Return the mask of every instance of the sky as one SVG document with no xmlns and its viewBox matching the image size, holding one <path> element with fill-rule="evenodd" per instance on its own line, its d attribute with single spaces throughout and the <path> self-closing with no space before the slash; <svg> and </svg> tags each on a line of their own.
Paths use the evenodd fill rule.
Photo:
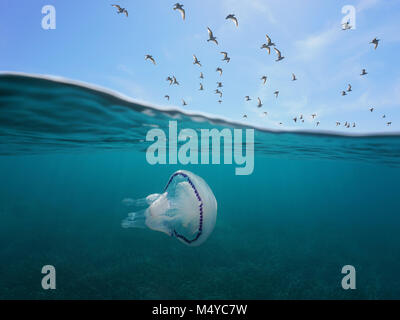
<svg viewBox="0 0 400 320">
<path fill-rule="evenodd" d="M 139 1 L 129 0 L 112 1 L 104 0 L 0 0 L 0 71 L 12 71 L 59 76 L 91 83 L 117 91 L 135 99 L 162 106 L 175 106 L 192 111 L 199 111 L 272 129 L 291 129 L 324 130 L 352 133 L 400 132 L 400 0 L 220 0 L 182 0 L 186 14 L 185 22 L 173 8 L 176 1 L 158 0 Z M 46 5 L 53 5 L 56 10 L 56 30 L 42 29 L 42 8 Z M 355 7 L 355 29 L 341 31 L 342 8 L 345 4 Z M 259 48 L 266 40 L 267 33 L 286 59 L 275 63 L 276 55 L 272 50 L 271 55 Z M 214 93 L 218 80 L 223 83 L 223 103 L 218 103 L 219 96 Z M 111 4 L 118 4 L 128 9 L 129 17 L 118 14 Z M 208 42 L 207 26 L 211 28 L 220 44 Z M 174 74 L 181 85 L 171 87 L 165 78 Z M 231 13 L 235 14 L 239 22 L 238 27 L 224 17 Z M 375 37 L 381 40 L 376 51 L 369 42 Z M 156 60 L 156 65 L 144 60 L 145 54 L 151 54 Z M 229 63 L 222 61 L 221 51 L 226 51 L 231 59 Z M 356 122 L 356 128 L 343 128 L 344 121 Z M 295 123 L 292 119 L 303 114 L 304 123 Z M 202 67 L 193 64 L 193 53 L 201 61 Z M 340 93 L 352 84 L 352 92 L 345 96 Z M 263 101 L 263 108 L 257 108 L 257 96 Z M 368 71 L 368 76 L 359 76 L 363 67 Z M 269 77 L 265 86 L 260 79 L 263 75 Z M 223 69 L 222 77 L 215 71 L 218 66 Z M 296 73 L 297 81 L 291 81 L 291 73 Z M 248 102 L 243 99 L 247 94 L 253 99 Z M 189 105 L 181 106 L 182 97 Z M 277 99 L 273 94 L 277 89 L 280 93 Z M 199 79 L 200 71 L 204 74 L 204 80 Z M 169 102 L 163 97 L 167 94 L 171 97 Z M 310 115 L 314 113 L 318 114 L 314 121 Z M 199 91 L 201 81 L 205 90 Z M 336 127 L 336 121 L 341 122 L 342 126 Z"/>
</svg>

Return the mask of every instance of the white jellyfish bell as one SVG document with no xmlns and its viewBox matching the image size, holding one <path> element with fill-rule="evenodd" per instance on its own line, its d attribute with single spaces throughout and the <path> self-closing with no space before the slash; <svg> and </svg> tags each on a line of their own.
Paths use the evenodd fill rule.
<svg viewBox="0 0 400 320">
<path fill-rule="evenodd" d="M 171 176 L 162 194 L 151 194 L 144 199 L 134 200 L 125 198 L 122 202 L 129 206 L 149 206 L 145 209 L 137 212 L 131 212 L 126 219 L 123 220 L 122 227 L 127 228 L 131 227 L 144 228 L 149 228 L 153 230 L 160 231 L 178 239 L 185 244 L 191 246 L 197 246 L 204 242 L 212 232 L 215 226 L 217 211 L 217 201 L 212 191 L 206 182 L 200 177 L 188 171 L 179 170 Z"/>
</svg>

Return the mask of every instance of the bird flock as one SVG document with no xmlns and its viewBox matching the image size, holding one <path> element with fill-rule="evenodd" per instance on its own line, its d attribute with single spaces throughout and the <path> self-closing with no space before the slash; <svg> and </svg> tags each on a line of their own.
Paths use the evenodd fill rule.
<svg viewBox="0 0 400 320">
<path fill-rule="evenodd" d="M 266 42 L 261 45 L 260 49 L 266 51 L 270 56 L 272 48 L 275 51 L 277 63 L 285 59 L 281 52 L 272 41 L 268 34 L 265 34 Z M 221 104 L 223 95 L 223 83 L 220 81 L 217 82 L 217 88 L 213 91 L 218 97 L 217 103 Z M 182 20 L 185 21 L 186 17 L 186 12 L 183 4 L 175 3 L 172 9 L 180 13 Z M 214 43 L 217 47 L 219 43 L 211 28 L 207 27 L 208 37 L 207 42 Z M 171 75 L 166 78 L 170 86 L 179 86 L 180 84 L 174 75 Z M 238 18 L 233 14 L 228 14 L 225 19 L 233 22 L 235 27 L 238 28 L 239 24 Z M 128 13 L 127 9 L 113 3 L 112 7 L 116 8 L 118 14 L 124 14 L 128 18 Z M 304 123 L 305 117 L 302 113 L 293 118 L 294 123 Z M 342 90 L 341 94 L 343 97 L 349 95 L 352 91 L 352 85 L 348 84 L 346 89 Z M 221 61 L 224 62 L 229 63 L 231 59 L 226 51 L 221 51 L 222 58 Z M 346 120 L 343 124 L 344 128 L 355 128 L 357 123 Z M 157 64 L 155 58 L 150 54 L 146 54 L 144 59 L 155 65 Z M 201 62 L 195 54 L 193 54 L 193 64 L 201 68 L 202 64 Z M 378 49 L 379 39 L 375 38 L 369 43 L 374 46 L 374 50 Z M 348 21 L 342 25 L 342 30 L 349 30 L 353 28 Z M 260 79 L 263 85 L 266 85 L 268 79 L 267 75 L 263 75 Z M 223 69 L 218 66 L 215 70 L 221 78 L 223 74 Z M 261 99 L 257 96 L 257 108 L 262 108 L 263 104 Z M 361 70 L 360 76 L 363 77 L 369 74 L 368 73 L 365 68 Z M 200 82 L 198 91 L 204 91 L 204 86 L 202 81 Z M 292 73 L 291 81 L 297 81 L 298 79 L 294 73 Z M 244 97 L 246 102 L 252 101 L 251 97 L 248 95 Z M 317 113 L 310 114 L 313 121 L 317 118 Z M 275 90 L 274 93 L 276 100 L 279 95 L 279 90 Z M 182 98 L 182 106 L 186 106 L 189 104 Z M 204 77 L 203 72 L 200 72 L 199 78 L 203 81 Z M 168 101 L 170 100 L 169 94 L 165 94 L 164 98 Z M 337 127 L 342 125 L 341 121 L 336 121 L 336 125 Z M 318 127 L 320 125 L 320 121 L 315 121 L 315 125 Z M 370 106 L 369 111 L 374 112 L 375 108 Z M 244 119 L 248 118 L 248 114 L 243 114 Z M 393 123 L 389 121 L 385 124 L 389 126 Z M 262 115 L 267 116 L 268 112 L 264 111 Z M 386 119 L 386 115 L 382 115 L 382 119 Z M 278 125 L 283 125 L 283 123 L 279 121 Z"/>
</svg>

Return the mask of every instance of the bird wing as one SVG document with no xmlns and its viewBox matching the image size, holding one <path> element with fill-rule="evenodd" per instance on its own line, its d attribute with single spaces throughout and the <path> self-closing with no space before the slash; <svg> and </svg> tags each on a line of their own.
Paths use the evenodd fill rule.
<svg viewBox="0 0 400 320">
<path fill-rule="evenodd" d="M 112 7 L 114 7 L 118 9 L 120 9 L 122 8 L 118 5 L 113 4 Z"/>
<path fill-rule="evenodd" d="M 181 14 L 183 20 L 185 20 L 185 10 L 182 8 L 177 8 L 177 9 Z"/>
<path fill-rule="evenodd" d="M 274 48 L 274 49 L 278 56 L 278 58 L 281 58 L 281 52 L 276 48 Z"/>
<path fill-rule="evenodd" d="M 270 52 L 270 47 L 267 46 L 266 48 L 268 52 L 269 55 L 271 51 Z"/>
<path fill-rule="evenodd" d="M 213 38 L 213 33 L 209 27 L 207 27 L 209 36 L 211 38 Z"/>
<path fill-rule="evenodd" d="M 260 106 L 261 102 L 260 98 L 258 98 L 258 99 L 258 103 Z"/>
<path fill-rule="evenodd" d="M 229 19 L 231 19 L 235 24 L 237 28 L 238 26 L 238 22 L 237 18 L 232 15 L 230 15 L 226 18 Z"/>
<path fill-rule="evenodd" d="M 125 13 L 126 17 L 128 17 L 128 11 L 125 9 L 123 12 Z"/>
<path fill-rule="evenodd" d="M 271 42 L 271 41 L 270 37 L 266 34 L 267 43 L 270 44 Z"/>
<path fill-rule="evenodd" d="M 219 52 L 224 55 L 224 59 L 226 59 L 228 55 L 227 52 Z"/>
</svg>

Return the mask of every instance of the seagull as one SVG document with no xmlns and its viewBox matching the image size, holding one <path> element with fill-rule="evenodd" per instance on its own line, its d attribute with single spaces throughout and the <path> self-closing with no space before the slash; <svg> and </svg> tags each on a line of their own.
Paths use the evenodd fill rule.
<svg viewBox="0 0 400 320">
<path fill-rule="evenodd" d="M 221 99 L 222 95 L 222 92 L 220 90 L 216 89 L 215 92 L 215 94 L 219 94 Z"/>
<path fill-rule="evenodd" d="M 216 39 L 218 38 L 214 37 L 213 33 L 209 27 L 207 27 L 208 31 L 209 39 L 206 41 L 212 41 L 216 43 L 218 46 L 218 41 Z"/>
<path fill-rule="evenodd" d="M 216 70 L 216 72 L 219 72 L 221 77 L 223 72 L 223 71 L 219 66 Z"/>
<path fill-rule="evenodd" d="M 218 100 L 218 103 L 221 104 L 222 102 L 222 100 Z"/>
<path fill-rule="evenodd" d="M 296 81 L 297 79 L 294 73 L 292 73 L 292 81 Z"/>
<path fill-rule="evenodd" d="M 200 78 L 203 79 L 204 79 L 203 73 L 201 71 L 200 73 Z"/>
<path fill-rule="evenodd" d="M 356 125 L 354 121 L 353 124 L 352 128 L 353 126 L 353 128 L 357 126 Z"/>
<path fill-rule="evenodd" d="M 261 79 L 263 82 L 263 84 L 265 84 L 267 80 L 267 75 L 266 77 L 265 75 L 261 77 Z"/>
<path fill-rule="evenodd" d="M 226 21 L 227 19 L 231 19 L 235 24 L 237 28 L 238 26 L 238 21 L 234 14 L 230 14 L 226 17 Z"/>
<path fill-rule="evenodd" d="M 227 52 L 219 52 L 224 55 L 224 59 L 223 57 L 222 61 L 227 61 L 228 64 L 230 61 L 230 57 L 229 59 L 228 54 Z"/>
<path fill-rule="evenodd" d="M 316 126 L 319 126 L 320 122 L 318 121 L 316 124 Z"/>
<path fill-rule="evenodd" d="M 275 91 L 274 93 L 276 97 L 277 98 L 279 94 L 279 91 Z"/>
<path fill-rule="evenodd" d="M 245 100 L 248 101 L 252 100 L 251 99 L 249 96 L 245 96 Z"/>
<path fill-rule="evenodd" d="M 362 69 L 362 73 L 360 75 L 362 76 L 368 74 L 366 71 L 366 69 Z"/>
<path fill-rule="evenodd" d="M 346 128 L 348 124 L 347 120 L 344 125 Z"/>
<path fill-rule="evenodd" d="M 336 122 L 336 126 L 340 126 L 340 122 Z"/>
<path fill-rule="evenodd" d="M 258 96 L 257 100 L 258 98 L 258 103 L 257 107 L 259 108 L 262 107 L 263 104 L 262 103 L 260 98 Z"/>
<path fill-rule="evenodd" d="M 175 77 L 174 75 L 173 77 L 173 84 L 179 85 L 179 83 Z"/>
<path fill-rule="evenodd" d="M 284 59 L 284 58 L 281 54 L 281 53 L 278 49 L 274 48 L 274 49 L 277 54 L 277 60 L 274 60 L 277 62 Z"/>
<path fill-rule="evenodd" d="M 264 116 L 268 115 L 267 114 L 267 112 L 263 112 Z"/>
<path fill-rule="evenodd" d="M 297 121 L 297 117 L 296 117 L 294 118 L 293 119 L 293 120 L 296 124 Z"/>
<path fill-rule="evenodd" d="M 382 118 L 386 118 L 386 115 L 383 115 Z"/>
<path fill-rule="evenodd" d="M 387 122 L 387 126 L 390 126 L 392 123 L 393 122 Z"/>
<path fill-rule="evenodd" d="M 313 119 L 317 116 L 316 115 L 315 113 L 311 115 Z"/>
<path fill-rule="evenodd" d="M 369 112 L 373 112 L 374 110 L 374 108 L 372 106 L 369 110 L 371 111 Z"/>
<path fill-rule="evenodd" d="M 222 88 L 223 87 L 222 82 L 217 82 L 217 86 L 218 88 Z"/>
<path fill-rule="evenodd" d="M 348 85 L 347 92 L 351 92 L 352 91 L 352 87 L 349 83 Z"/>
<path fill-rule="evenodd" d="M 184 106 L 188 105 L 187 104 L 183 98 L 182 100 L 182 105 Z"/>
<path fill-rule="evenodd" d="M 374 49 L 376 50 L 378 46 L 378 44 L 380 40 L 376 38 L 374 38 L 370 43 L 370 44 L 374 44 Z"/>
<path fill-rule="evenodd" d="M 156 63 L 153 57 L 151 56 L 153 55 L 147 55 L 149 54 L 145 55 L 145 60 L 150 60 L 155 66 L 156 64 Z"/>
<path fill-rule="evenodd" d="M 128 17 L 128 11 L 124 8 L 122 8 L 118 5 L 113 4 L 112 7 L 118 8 L 117 9 L 118 11 L 117 12 L 118 14 L 123 13 L 127 16 L 125 17 Z"/>
<path fill-rule="evenodd" d="M 243 118 L 247 118 L 247 115 L 245 114 L 244 113 Z"/>
<path fill-rule="evenodd" d="M 205 89 L 203 89 L 203 85 L 204 84 L 200 83 L 200 87 L 199 90 L 201 90 L 201 91 Z"/>
<path fill-rule="evenodd" d="M 196 64 L 200 66 L 201 67 L 202 66 L 200 62 L 197 58 L 195 54 L 193 54 L 194 61 L 193 64 Z"/>
<path fill-rule="evenodd" d="M 270 46 L 275 46 L 275 43 L 273 43 L 268 35 L 266 33 L 267 44 L 268 48 Z"/>
<path fill-rule="evenodd" d="M 347 95 L 345 91 L 342 91 L 342 96 L 343 96 Z"/>
<path fill-rule="evenodd" d="M 169 101 L 170 99 L 169 95 L 165 95 L 164 97 Z"/>
<path fill-rule="evenodd" d="M 268 45 L 264 43 L 263 45 L 262 43 L 261 49 L 267 49 L 269 55 L 271 51 L 269 46 Z"/>
<path fill-rule="evenodd" d="M 185 20 L 185 9 L 184 11 L 183 6 L 182 4 L 176 3 L 173 8 L 173 10 L 178 10 L 181 14 L 183 20 Z"/>
<path fill-rule="evenodd" d="M 348 22 L 342 24 L 342 30 L 348 30 L 352 28 L 351 24 L 350 26 L 350 21 L 346 21 Z"/>
<path fill-rule="evenodd" d="M 284 123 L 280 122 L 279 121 L 279 125 L 282 125 Z"/>
<path fill-rule="evenodd" d="M 165 80 L 170 82 L 170 85 L 174 84 L 173 83 L 173 79 L 169 76 L 166 78 L 167 79 Z"/>
<path fill-rule="evenodd" d="M 303 120 L 303 115 L 301 114 L 299 119 L 302 120 Z"/>
</svg>

